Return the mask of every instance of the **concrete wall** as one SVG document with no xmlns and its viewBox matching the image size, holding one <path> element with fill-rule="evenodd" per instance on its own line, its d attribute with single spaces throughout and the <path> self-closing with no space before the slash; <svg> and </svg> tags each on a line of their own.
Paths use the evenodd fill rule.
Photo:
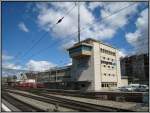
<svg viewBox="0 0 150 113">
<path fill-rule="evenodd" d="M 94 82 L 93 84 L 94 79 L 93 74 L 94 76 L 93 69 L 93 65 L 92 67 L 93 62 L 93 58 L 89 57 L 88 65 L 90 66 L 86 67 L 79 67 L 78 65 L 79 59 L 77 59 L 73 58 L 72 63 L 73 64 L 72 67 L 71 72 L 71 76 L 73 81 L 91 81 L 91 84 L 88 88 L 87 86 L 87 90 L 92 90 L 93 88 L 93 86 Z"/>
<path fill-rule="evenodd" d="M 117 68 L 116 71 L 117 69 L 117 87 L 120 87 L 121 85 L 121 74 L 120 61 L 119 51 L 117 49 L 116 52 L 116 56 L 117 66 L 116 64 Z"/>
<path fill-rule="evenodd" d="M 94 42 L 93 45 L 93 56 L 92 54 L 93 59 L 94 63 L 93 61 L 94 75 L 93 74 L 94 78 L 94 87 L 93 85 L 94 91 L 98 91 L 101 90 L 101 76 L 100 61 L 100 51 L 99 53 L 100 49 L 100 44 L 96 42 Z"/>
<path fill-rule="evenodd" d="M 98 91 L 104 89 L 103 87 L 102 89 L 102 83 L 110 83 L 112 87 L 117 87 L 121 86 L 121 82 L 120 65 L 120 59 L 118 50 L 102 43 L 94 41 L 90 42 L 90 43 L 93 47 L 92 49 L 91 56 L 89 56 L 89 63 L 88 61 L 89 66 L 85 67 L 79 67 L 78 64 L 79 60 L 83 60 L 80 58 L 73 58 L 72 72 L 71 70 L 73 80 L 78 81 L 90 81 L 91 83 L 91 84 L 87 89 L 87 90 L 94 91 Z M 101 49 L 104 49 L 110 52 L 116 54 L 114 55 L 102 52 Z M 109 62 L 113 64 L 110 64 L 106 65 L 106 67 L 103 66 L 106 64 L 100 63 L 103 61 Z M 105 77 L 104 73 L 108 74 Z M 113 65 L 114 62 L 116 64 L 114 65 Z M 102 58 L 106 57 L 105 58 L 105 59 Z M 116 83 L 117 85 L 117 86 L 115 85 Z M 85 56 L 84 58 L 86 58 Z"/>
<path fill-rule="evenodd" d="M 114 67 L 112 70 L 112 66 L 113 65 L 110 65 L 100 64 L 101 66 L 101 68 L 102 72 L 101 70 L 102 81 L 100 82 L 117 82 L 117 71 L 116 73 L 117 69 L 116 71 L 117 64 L 116 66 L 113 66 Z M 99 60 L 104 61 L 112 62 L 112 58 L 113 60 L 113 62 L 117 62 L 116 56 L 114 56 L 104 53 L 101 52 L 100 55 L 101 59 Z M 102 44 L 100 44 L 101 46 L 101 48 L 108 50 L 112 52 L 116 53 L 116 50 L 115 49 Z M 110 66 L 110 68 L 107 67 Z M 107 73 L 106 74 L 106 75 L 103 74 Z M 103 66 L 105 65 L 106 67 Z M 105 60 L 104 58 L 105 56 Z M 108 59 L 109 57 L 109 61 Z"/>
<path fill-rule="evenodd" d="M 128 86 L 128 79 L 121 79 L 121 86 Z"/>
</svg>

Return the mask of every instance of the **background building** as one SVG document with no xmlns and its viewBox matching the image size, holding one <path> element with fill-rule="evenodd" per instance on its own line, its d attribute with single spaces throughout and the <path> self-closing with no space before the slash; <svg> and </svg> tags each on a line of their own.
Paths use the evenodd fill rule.
<svg viewBox="0 0 150 113">
<path fill-rule="evenodd" d="M 72 86 L 68 85 L 71 81 L 71 75 L 70 77 L 71 73 L 70 75 L 71 68 L 70 70 L 71 66 L 65 66 L 63 67 L 56 67 L 43 72 L 29 72 L 24 75 L 26 77 L 23 77 L 29 79 L 33 79 L 38 83 L 44 83 L 46 87 L 54 89 L 71 89 L 70 87 Z"/>
<path fill-rule="evenodd" d="M 123 76 L 128 76 L 129 82 L 130 83 L 137 83 L 148 84 L 149 82 L 149 55 L 147 54 L 143 54 L 139 55 L 135 55 L 126 57 L 121 59 L 121 72 Z"/>
<path fill-rule="evenodd" d="M 40 82 L 44 83 L 46 87 L 54 89 L 68 89 L 86 91 L 96 91 L 112 89 L 116 89 L 116 88 L 121 86 L 128 85 L 128 83 L 127 78 L 125 78 L 121 79 L 120 66 L 120 62 L 119 51 L 115 48 L 109 45 L 107 45 L 99 41 L 92 39 L 87 39 L 85 40 L 80 42 L 73 45 L 74 46 L 68 49 L 70 57 L 72 58 L 72 65 L 70 66 L 59 67 L 48 70 L 44 72 L 34 72 L 26 73 L 26 77 L 29 79 L 34 79 L 37 81 L 35 82 Z"/>
</svg>

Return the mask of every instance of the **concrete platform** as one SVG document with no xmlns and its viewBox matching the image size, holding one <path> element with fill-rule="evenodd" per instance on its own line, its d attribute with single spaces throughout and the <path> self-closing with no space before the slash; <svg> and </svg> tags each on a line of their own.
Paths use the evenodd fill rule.
<svg viewBox="0 0 150 113">
<path fill-rule="evenodd" d="M 2 99 L 2 103 L 6 106 L 12 111 L 22 112 L 21 111 L 21 110 L 17 108 L 8 102 L 6 100 Z"/>
<path fill-rule="evenodd" d="M 19 94 L 9 93 L 10 95 L 17 99 L 22 101 L 26 103 L 35 106 L 33 107 L 37 107 L 45 111 L 53 111 L 55 109 L 55 105 L 40 101 L 30 98 L 18 95 Z M 59 106 L 58 110 L 64 112 L 71 112 L 69 111 L 73 112 L 74 110 L 67 108 L 61 107 Z"/>
<path fill-rule="evenodd" d="M 143 105 L 142 103 L 130 102 L 118 102 L 110 100 L 106 100 L 92 99 L 88 98 L 76 97 L 70 96 L 66 95 L 68 96 L 53 94 L 47 93 L 47 95 L 52 96 L 54 96 L 64 98 L 78 101 L 90 103 L 98 105 L 107 106 L 117 108 L 129 110 L 136 111 L 144 111 L 142 112 L 147 111 L 149 110 L 148 106 L 143 106 Z M 24 91 L 14 90 L 10 90 L 12 91 L 19 92 L 32 95 L 36 96 L 34 94 Z"/>
<path fill-rule="evenodd" d="M 148 111 L 148 107 L 143 107 L 141 103 L 129 102 L 119 102 L 106 100 L 102 100 L 90 99 L 78 97 L 67 96 L 52 94 L 48 94 L 46 95 L 53 96 L 64 98 L 78 101 L 83 102 L 90 103 L 98 105 L 107 106 L 115 108 L 119 108 L 128 110 L 137 111 Z M 138 110 L 137 108 L 138 105 Z"/>
<path fill-rule="evenodd" d="M 59 93 L 68 96 L 73 96 L 87 98 L 98 99 L 105 100 L 109 100 L 116 101 L 118 97 L 123 97 L 125 101 L 130 102 L 135 102 L 139 103 L 146 102 L 143 98 L 148 97 L 148 92 L 125 92 L 114 90 L 116 91 L 106 91 L 106 90 L 94 92 L 90 91 L 86 92 L 74 90 L 68 90 L 52 89 L 45 89 L 45 90 L 50 92 L 51 93 Z M 147 102 L 148 103 L 148 100 Z"/>
</svg>

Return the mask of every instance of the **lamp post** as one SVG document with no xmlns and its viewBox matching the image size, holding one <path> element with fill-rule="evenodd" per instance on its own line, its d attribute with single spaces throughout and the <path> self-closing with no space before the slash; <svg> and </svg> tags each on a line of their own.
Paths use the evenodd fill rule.
<svg viewBox="0 0 150 113">
<path fill-rule="evenodd" d="M 80 42 L 80 5 L 78 0 L 78 42 Z"/>
</svg>

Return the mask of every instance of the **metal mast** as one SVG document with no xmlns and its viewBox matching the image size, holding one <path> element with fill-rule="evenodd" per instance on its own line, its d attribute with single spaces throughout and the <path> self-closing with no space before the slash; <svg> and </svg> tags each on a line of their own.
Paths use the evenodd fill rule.
<svg viewBox="0 0 150 113">
<path fill-rule="evenodd" d="M 78 0 L 78 42 L 80 42 L 80 5 Z"/>
</svg>

